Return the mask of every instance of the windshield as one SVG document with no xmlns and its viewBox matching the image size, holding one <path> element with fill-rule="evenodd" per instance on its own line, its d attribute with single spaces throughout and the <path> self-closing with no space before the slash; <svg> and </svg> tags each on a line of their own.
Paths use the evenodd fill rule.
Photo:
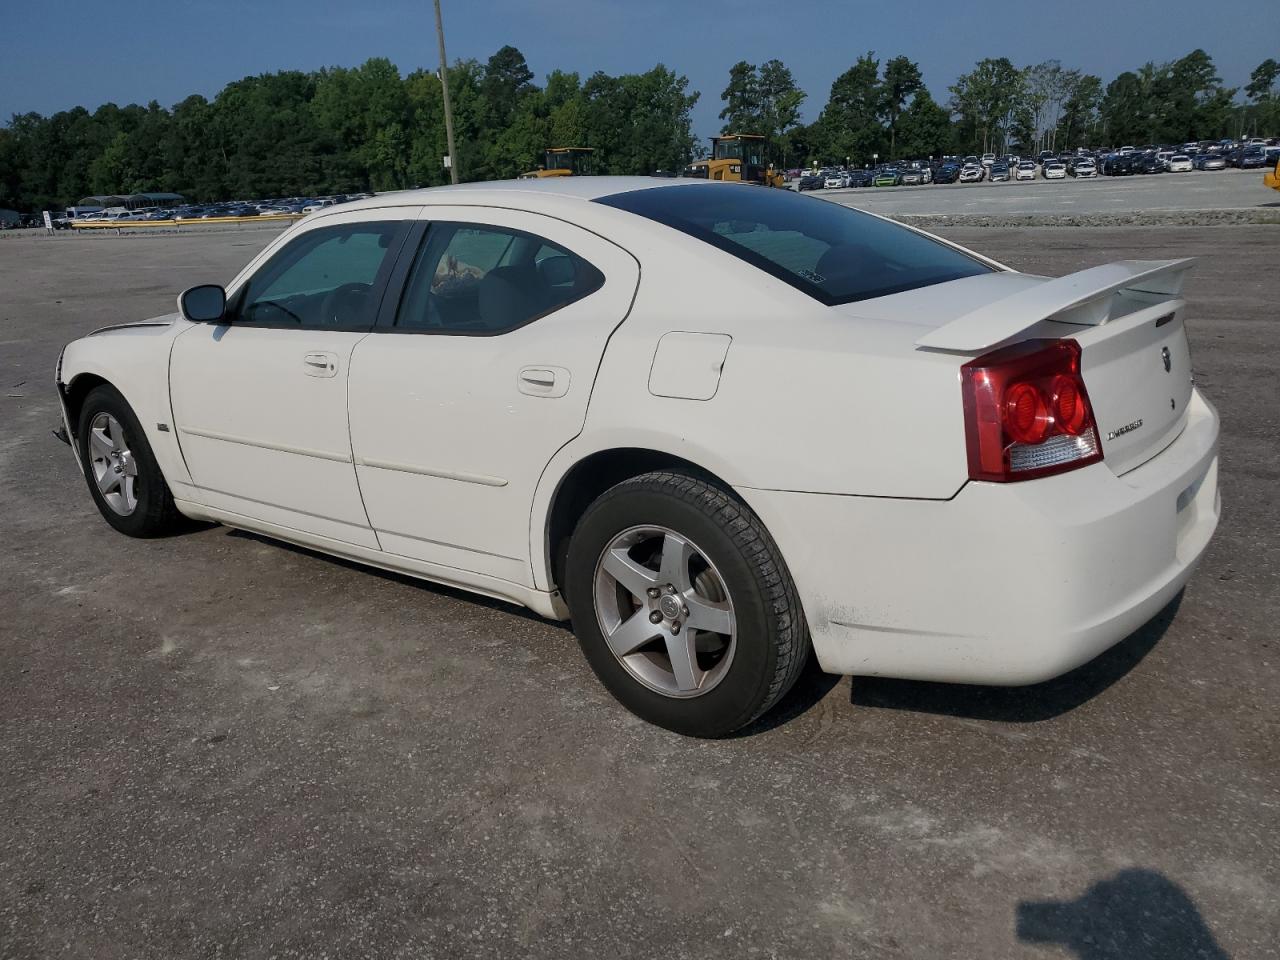
<svg viewBox="0 0 1280 960">
<path fill-rule="evenodd" d="M 989 272 L 991 268 L 970 256 L 906 228 L 834 202 L 805 197 L 794 192 L 747 186 L 711 183 L 636 190 L 600 198 L 595 201 L 656 221 L 710 244 L 786 282 L 823 303 L 833 305 L 863 300 Z"/>
</svg>

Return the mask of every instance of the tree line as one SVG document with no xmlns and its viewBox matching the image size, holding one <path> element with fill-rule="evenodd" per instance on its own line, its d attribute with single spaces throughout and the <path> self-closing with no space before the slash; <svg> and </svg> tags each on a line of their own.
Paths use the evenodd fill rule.
<svg viewBox="0 0 1280 960">
<path fill-rule="evenodd" d="M 869 164 L 876 159 L 920 159 L 950 154 L 1057 151 L 1084 146 L 1163 144 L 1280 133 L 1280 63 L 1268 58 L 1254 70 L 1244 91 L 1224 86 L 1210 55 L 1198 49 L 1177 60 L 1123 72 L 1104 86 L 1101 78 L 1052 60 L 1020 68 L 1007 58 L 986 58 L 955 80 L 944 103 L 937 102 L 926 87 L 918 64 L 901 55 L 882 62 L 869 51 L 833 81 L 825 107 L 811 124 L 800 123 L 800 110 L 806 98 L 783 63 L 773 59 L 759 67 L 744 61 L 732 66 L 720 117 L 728 131 L 764 133 L 773 145 L 775 160 L 785 165 L 802 165 L 808 162 Z"/>
<path fill-rule="evenodd" d="M 448 179 L 441 85 L 436 72 L 419 70 L 404 76 L 388 59 L 374 58 L 358 67 L 270 73 L 231 82 L 211 100 L 193 94 L 167 110 L 154 101 L 145 106 L 105 104 L 92 113 L 81 106 L 46 117 L 36 113 L 16 114 L 0 132 L 0 207 L 39 209 L 66 204 L 88 195 L 172 191 L 196 200 L 316 195 L 444 184 Z M 579 74 L 554 70 L 540 87 L 520 51 L 506 45 L 484 63 L 462 59 L 448 69 L 459 167 L 467 181 L 512 177 L 537 167 L 547 146 L 593 145 L 598 173 L 637 174 L 681 167 L 695 150 L 690 113 L 699 96 L 684 77 L 659 64 L 647 72 L 614 76 L 599 72 L 583 80 Z"/>
<path fill-rule="evenodd" d="M 403 76 L 391 61 L 376 57 L 358 67 L 269 73 L 231 82 L 211 100 L 193 94 L 167 110 L 158 103 L 15 115 L 0 131 L 0 206 L 31 210 L 61 206 L 88 195 L 174 190 L 196 200 L 325 194 L 443 184 L 447 179 L 441 86 L 437 72 L 418 70 Z M 764 134 L 773 161 L 786 166 L 937 156 L 956 153 L 1169 142 L 1280 132 L 1280 64 L 1270 58 L 1255 69 L 1244 92 L 1224 86 L 1208 53 L 1198 49 L 1177 60 L 1124 72 L 1108 83 L 1055 61 L 1019 68 L 1006 58 L 984 59 L 955 81 L 940 104 L 924 85 L 919 65 L 902 55 L 882 62 L 870 51 L 834 79 L 825 105 L 812 123 L 800 122 L 806 96 L 782 61 L 734 64 L 721 97 L 723 131 Z M 693 136 L 691 112 L 700 95 L 686 79 L 660 63 L 645 73 L 613 75 L 552 71 L 540 87 L 520 50 L 506 45 L 486 61 L 460 60 L 448 69 L 460 171 L 466 181 L 513 177 L 536 167 L 549 146 L 591 146 L 597 173 L 638 174 L 678 170 L 707 149 Z"/>
</svg>

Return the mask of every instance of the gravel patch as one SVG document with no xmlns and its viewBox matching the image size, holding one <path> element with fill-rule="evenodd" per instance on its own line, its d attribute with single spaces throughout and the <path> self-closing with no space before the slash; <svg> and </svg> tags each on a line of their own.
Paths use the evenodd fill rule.
<svg viewBox="0 0 1280 960">
<path fill-rule="evenodd" d="M 1202 210 L 1194 211 L 1160 210 L 1113 214 L 1019 215 L 1008 216 L 972 214 L 899 215 L 892 218 L 908 225 L 935 229 L 941 226 L 1018 228 L 1027 227 L 1126 227 L 1149 226 L 1211 226 L 1244 224 L 1267 225 L 1280 225 L 1280 205 L 1272 207 L 1236 210 Z"/>
</svg>

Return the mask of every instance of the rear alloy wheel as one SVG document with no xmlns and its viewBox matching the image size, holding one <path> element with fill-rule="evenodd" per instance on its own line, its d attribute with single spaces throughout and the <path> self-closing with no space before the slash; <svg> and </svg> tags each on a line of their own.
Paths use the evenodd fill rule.
<svg viewBox="0 0 1280 960">
<path fill-rule="evenodd" d="M 734 609 L 721 576 L 698 546 L 667 527 L 639 527 L 627 529 L 612 539 L 597 561 L 594 596 L 598 621 L 608 647 L 634 680 L 659 693 L 674 698 L 696 697 L 710 691 L 724 678 L 734 658 L 736 629 Z"/>
<path fill-rule="evenodd" d="M 89 490 L 104 519 L 117 530 L 130 536 L 143 538 L 163 535 L 181 527 L 182 520 L 143 430 L 132 410 L 121 394 L 111 386 L 105 384 L 94 388 L 85 398 L 78 421 L 77 440 Z"/>
<path fill-rule="evenodd" d="M 771 537 L 751 510 L 714 484 L 690 475 L 664 472 L 643 475 L 619 484 L 602 495 L 584 513 L 570 543 L 565 583 L 575 631 L 588 661 L 606 687 L 631 711 L 651 722 L 688 736 L 721 737 L 757 718 L 777 702 L 795 682 L 808 656 L 809 640 L 795 588 Z"/>
</svg>

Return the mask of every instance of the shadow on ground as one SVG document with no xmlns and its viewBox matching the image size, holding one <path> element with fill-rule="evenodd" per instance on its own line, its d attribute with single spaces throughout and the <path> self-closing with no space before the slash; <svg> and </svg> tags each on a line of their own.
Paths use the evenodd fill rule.
<svg viewBox="0 0 1280 960">
<path fill-rule="evenodd" d="M 1119 644 L 1083 666 L 1045 683 L 1020 687 L 995 687 L 862 677 L 852 678 L 850 701 L 855 706 L 923 712 L 973 719 L 1013 722 L 1040 722 L 1065 714 L 1097 696 L 1132 670 L 1157 644 L 1173 620 L 1182 599 L 1181 592 L 1150 621 Z M 389 580 L 395 581 L 570 631 L 569 625 L 547 620 L 523 607 L 451 587 L 337 557 L 247 531 L 228 530 L 228 536 L 253 540 Z M 812 654 L 798 682 L 779 704 L 756 721 L 733 734 L 737 737 L 758 735 L 788 723 L 816 706 L 840 682 L 840 677 L 821 672 Z"/>
<path fill-rule="evenodd" d="M 270 546 L 330 563 L 354 571 L 438 594 L 540 623 L 569 632 L 567 624 L 547 619 L 532 611 L 515 603 L 489 597 L 429 580 L 377 567 L 249 531 L 231 528 L 227 528 L 226 535 L 234 538 L 251 540 Z"/>
<path fill-rule="evenodd" d="M 302 555 L 311 557 L 369 575 L 450 597 L 533 621 L 571 633 L 571 625 L 546 619 L 524 607 L 405 574 L 378 568 L 244 530 L 228 529 L 227 535 L 234 538 L 251 540 Z M 804 714 L 822 700 L 840 681 L 842 677 L 823 673 L 811 653 L 801 676 L 794 687 L 773 709 L 753 723 L 735 733 L 735 737 L 759 734 L 780 726 Z"/>
<path fill-rule="evenodd" d="M 1062 676 L 1040 684 L 1018 687 L 994 687 L 874 678 L 853 678 L 850 700 L 856 706 L 915 711 L 972 719 L 1028 723 L 1052 719 L 1075 709 L 1103 692 L 1131 671 L 1156 645 L 1169 627 L 1184 595 L 1180 592 L 1153 619 L 1118 644 L 1091 661 Z"/>
<path fill-rule="evenodd" d="M 812 709 L 841 681 L 841 676 L 823 673 L 811 653 L 802 674 L 793 687 L 774 707 L 752 723 L 734 732 L 730 737 L 735 738 L 754 736 L 784 725 Z"/>
<path fill-rule="evenodd" d="M 1016 935 L 1024 943 L 1060 945 L 1072 951 L 1079 960 L 1230 960 L 1229 955 L 1219 946 L 1192 899 L 1181 888 L 1157 871 L 1130 868 L 1095 884 L 1075 901 L 1022 901 L 1016 908 Z"/>
</svg>

